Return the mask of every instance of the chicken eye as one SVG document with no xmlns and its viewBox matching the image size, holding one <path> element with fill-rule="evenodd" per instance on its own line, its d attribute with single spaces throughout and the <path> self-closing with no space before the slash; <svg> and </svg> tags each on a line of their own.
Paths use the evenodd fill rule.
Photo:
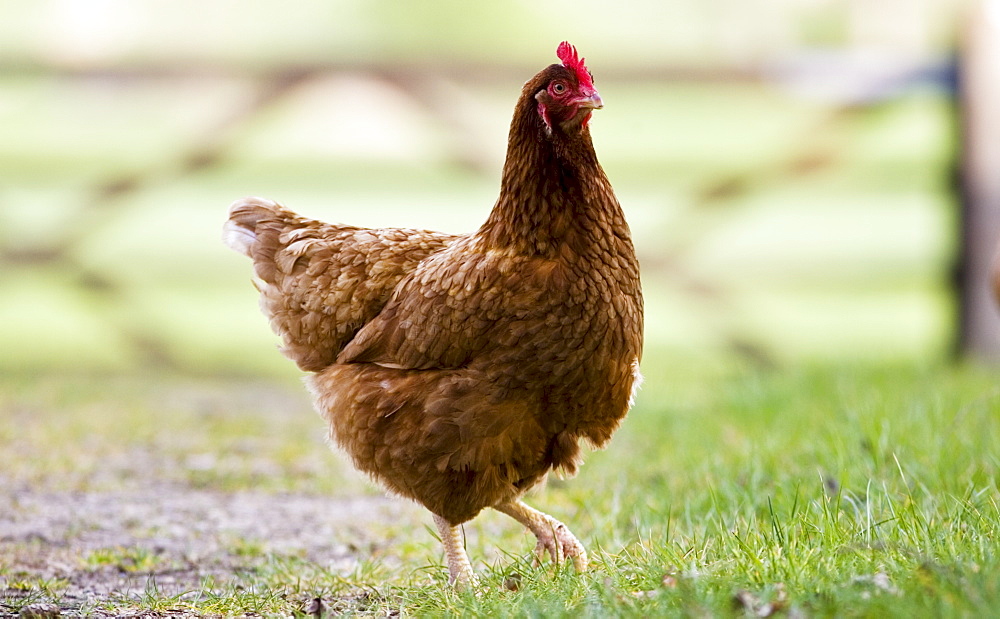
<svg viewBox="0 0 1000 619">
<path fill-rule="evenodd" d="M 552 92 L 557 95 L 563 94 L 567 89 L 566 85 L 561 82 L 555 82 L 552 86 Z"/>
</svg>

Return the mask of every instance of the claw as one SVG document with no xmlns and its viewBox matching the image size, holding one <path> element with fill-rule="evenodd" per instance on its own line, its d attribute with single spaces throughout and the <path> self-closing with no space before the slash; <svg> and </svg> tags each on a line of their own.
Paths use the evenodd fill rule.
<svg viewBox="0 0 1000 619">
<path fill-rule="evenodd" d="M 555 564 L 559 566 L 565 558 L 571 558 L 576 572 L 582 572 L 586 570 L 588 563 L 587 555 L 583 546 L 564 524 L 545 514 L 529 507 L 520 502 L 496 506 L 497 509 L 513 517 L 529 529 L 536 537 L 538 541 L 533 552 L 534 558 L 533 564 L 539 567 L 547 554 Z"/>
<path fill-rule="evenodd" d="M 557 521 L 553 521 L 554 527 L 553 531 L 556 543 L 550 553 L 554 562 L 558 564 L 565 558 L 571 558 L 576 572 L 582 572 L 586 570 L 588 563 L 587 553 L 584 547 L 565 525 Z"/>
</svg>

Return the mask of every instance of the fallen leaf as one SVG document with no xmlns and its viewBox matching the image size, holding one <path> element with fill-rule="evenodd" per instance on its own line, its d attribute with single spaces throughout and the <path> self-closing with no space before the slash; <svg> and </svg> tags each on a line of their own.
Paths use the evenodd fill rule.
<svg viewBox="0 0 1000 619">
<path fill-rule="evenodd" d="M 321 597 L 314 597 L 306 606 L 303 611 L 305 614 L 317 617 L 322 617 L 326 606 Z"/>
<path fill-rule="evenodd" d="M 521 583 L 522 577 L 519 573 L 514 572 L 509 575 L 504 579 L 503 584 L 504 588 L 510 591 L 518 591 L 520 587 Z"/>
</svg>

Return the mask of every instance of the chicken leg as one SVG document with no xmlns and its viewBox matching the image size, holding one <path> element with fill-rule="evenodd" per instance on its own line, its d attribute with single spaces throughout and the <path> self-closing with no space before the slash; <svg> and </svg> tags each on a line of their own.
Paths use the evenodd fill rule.
<svg viewBox="0 0 1000 619">
<path fill-rule="evenodd" d="M 461 589 L 474 584 L 474 575 L 471 564 L 463 545 L 461 532 L 459 526 L 453 525 L 444 518 L 434 514 L 433 518 L 444 546 L 449 570 L 449 584 Z"/>
<path fill-rule="evenodd" d="M 581 572 L 586 570 L 588 563 L 587 555 L 583 546 L 564 524 L 544 513 L 534 509 L 520 501 L 514 501 L 494 506 L 495 509 L 512 517 L 531 531 L 536 537 L 538 542 L 534 551 L 536 563 L 540 563 L 547 551 L 554 563 L 559 564 L 563 558 L 571 558 L 576 571 Z"/>
</svg>

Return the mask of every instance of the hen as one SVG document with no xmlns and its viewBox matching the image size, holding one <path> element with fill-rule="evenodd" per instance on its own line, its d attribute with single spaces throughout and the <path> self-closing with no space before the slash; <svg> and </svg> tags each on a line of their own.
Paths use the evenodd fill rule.
<svg viewBox="0 0 1000 619">
<path fill-rule="evenodd" d="M 283 342 L 282 352 L 310 374 L 306 379 L 317 409 L 329 423 L 331 439 L 351 456 L 355 465 L 394 492 L 420 502 L 432 512 L 443 541 L 452 583 L 467 584 L 474 576 L 457 528 L 489 506 L 513 517 L 537 536 L 536 557 L 570 558 L 579 571 L 587 566 L 586 550 L 561 522 L 522 503 L 521 496 L 555 468 L 572 475 L 580 464 L 579 440 L 603 447 L 626 414 L 639 381 L 643 312 L 638 263 L 623 212 L 597 159 L 588 126 L 592 111 L 603 106 L 588 70 L 574 47 L 563 41 L 556 51 L 561 63 L 548 66 L 524 85 L 512 119 L 499 197 L 486 222 L 474 234 L 454 235 L 411 229 L 365 229 L 302 218 L 272 201 L 256 198 L 239 199 L 231 206 L 223 237 L 228 246 L 252 258 L 261 307 Z"/>
</svg>

